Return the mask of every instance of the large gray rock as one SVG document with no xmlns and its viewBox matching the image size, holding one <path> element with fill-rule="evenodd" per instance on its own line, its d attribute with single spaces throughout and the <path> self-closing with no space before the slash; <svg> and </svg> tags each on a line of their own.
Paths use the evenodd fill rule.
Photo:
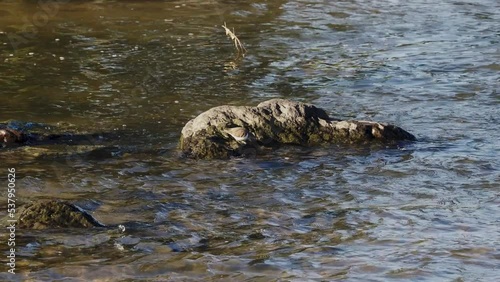
<svg viewBox="0 0 500 282">
<path fill-rule="evenodd" d="M 255 155 L 261 148 L 287 144 L 309 146 L 331 143 L 352 143 L 375 142 L 391 143 L 397 141 L 407 140 L 412 141 L 416 140 L 413 135 L 396 126 L 376 122 L 364 121 L 343 121 L 330 118 L 325 111 L 313 105 L 281 99 L 274 99 L 260 103 L 257 107 L 240 106 L 221 106 L 213 108 L 201 114 L 187 123 L 182 130 L 180 142 L 181 149 L 185 155 L 196 158 L 227 158 L 233 156 Z M 249 133 L 245 141 L 238 140 L 231 133 L 235 127 L 244 133 Z"/>
</svg>

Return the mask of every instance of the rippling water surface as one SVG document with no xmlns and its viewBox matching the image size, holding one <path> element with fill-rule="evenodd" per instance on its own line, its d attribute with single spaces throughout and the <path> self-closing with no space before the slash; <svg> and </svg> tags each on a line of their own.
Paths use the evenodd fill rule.
<svg viewBox="0 0 500 282">
<path fill-rule="evenodd" d="M 77 146 L 3 149 L 0 154 L 2 168 L 14 167 L 18 170 L 17 200 L 25 203 L 36 199 L 56 198 L 70 200 L 89 210 L 111 229 L 27 231 L 17 230 L 17 280 L 202 281 L 500 281 L 500 4 L 497 0 L 441 1 L 276 1 L 52 1 L 53 5 L 40 7 L 35 1 L 1 1 L 0 6 L 0 120 L 18 120 L 50 125 L 50 130 L 107 134 L 101 151 L 90 153 Z M 253 159 L 196 161 L 181 158 L 176 147 L 181 129 L 188 120 L 211 107 L 224 104 L 251 105 L 278 97 L 314 103 L 338 118 L 373 120 L 397 124 L 415 134 L 420 141 L 398 149 L 351 148 L 335 145 L 316 148 L 285 147 Z M 225 22 L 234 29 L 249 51 L 245 58 L 238 58 L 220 25 Z M 3 271 L 1 280 L 14 279 Z M 125 232 L 118 231 L 117 224 L 125 225 Z"/>
</svg>

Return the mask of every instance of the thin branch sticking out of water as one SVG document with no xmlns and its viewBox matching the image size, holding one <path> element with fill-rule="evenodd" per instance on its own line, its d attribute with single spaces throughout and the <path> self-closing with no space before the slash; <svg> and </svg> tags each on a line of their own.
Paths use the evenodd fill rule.
<svg viewBox="0 0 500 282">
<path fill-rule="evenodd" d="M 228 27 L 227 27 L 225 21 L 223 26 L 222 24 L 227 36 L 233 41 L 235 48 L 237 51 L 239 55 L 240 53 L 243 57 L 247 51 L 246 49 L 238 38 L 235 34 L 234 31 L 234 27 L 232 32 Z"/>
</svg>

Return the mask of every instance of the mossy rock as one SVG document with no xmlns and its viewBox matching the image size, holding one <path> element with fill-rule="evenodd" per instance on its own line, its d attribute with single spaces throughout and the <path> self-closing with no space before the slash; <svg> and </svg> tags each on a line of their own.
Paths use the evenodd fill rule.
<svg viewBox="0 0 500 282">
<path fill-rule="evenodd" d="M 19 228 L 24 229 L 36 229 L 59 228 L 80 228 L 105 227 L 84 210 L 75 205 L 68 202 L 57 200 L 51 200 L 49 201 L 36 201 L 25 206 L 19 216 L 18 223 Z"/>
</svg>

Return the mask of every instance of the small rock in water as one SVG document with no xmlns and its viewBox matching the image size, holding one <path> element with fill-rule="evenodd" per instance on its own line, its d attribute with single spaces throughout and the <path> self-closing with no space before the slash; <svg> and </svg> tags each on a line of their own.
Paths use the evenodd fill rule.
<svg viewBox="0 0 500 282">
<path fill-rule="evenodd" d="M 249 235 L 248 236 L 249 239 L 256 240 L 263 239 L 266 237 L 260 232 L 256 232 L 254 233 L 253 233 Z"/>
<path fill-rule="evenodd" d="M 20 214 L 18 221 L 20 228 L 29 229 L 36 229 L 38 230 L 50 228 L 79 228 L 102 227 L 104 226 L 96 220 L 88 213 L 77 206 L 64 201 L 51 200 L 49 201 L 36 201 L 25 206 Z"/>
</svg>

